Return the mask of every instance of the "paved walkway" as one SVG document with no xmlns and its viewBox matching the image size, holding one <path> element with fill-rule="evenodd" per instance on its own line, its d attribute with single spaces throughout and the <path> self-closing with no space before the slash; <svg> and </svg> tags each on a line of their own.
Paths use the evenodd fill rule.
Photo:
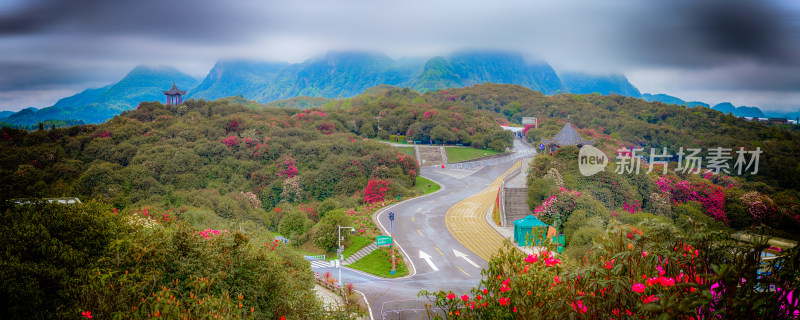
<svg viewBox="0 0 800 320">
<path fill-rule="evenodd" d="M 344 307 L 344 302 L 342 297 L 319 285 L 315 284 L 314 290 L 316 295 L 320 301 L 322 301 L 324 306 L 326 310 L 334 310 L 339 309 Z"/>
</svg>

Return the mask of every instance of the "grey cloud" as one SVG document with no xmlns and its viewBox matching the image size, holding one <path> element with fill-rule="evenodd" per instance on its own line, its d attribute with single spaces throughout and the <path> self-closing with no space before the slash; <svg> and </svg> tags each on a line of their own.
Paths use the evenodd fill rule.
<svg viewBox="0 0 800 320">
<path fill-rule="evenodd" d="M 748 61 L 766 64 L 793 65 L 800 64 L 798 42 L 799 27 L 796 22 L 799 13 L 796 7 L 792 10 L 784 10 L 773 1 L 753 0 L 675 0 L 658 2 L 660 5 L 649 6 L 644 14 L 634 16 L 627 22 L 628 31 L 624 33 L 632 40 L 632 56 L 627 57 L 651 64 L 681 67 L 707 67 Z"/>
<path fill-rule="evenodd" d="M 70 87 L 80 83 L 94 83 L 98 81 L 98 78 L 104 78 L 99 74 L 98 70 L 69 66 L 57 63 L 7 62 L 0 61 L 0 70 L 2 70 L 2 76 L 0 76 L 0 91 L 33 90 L 54 89 L 59 88 Z"/>
<path fill-rule="evenodd" d="M 217 43 L 238 40 L 247 33 L 246 24 L 256 17 L 258 12 L 246 12 L 235 6 L 229 6 L 227 1 L 193 0 L 173 0 L 167 1 L 145 0 L 133 1 L 111 0 L 35 0 L 20 8 L 0 15 L 0 35 L 60 34 L 64 35 L 75 34 L 92 36 L 117 35 L 136 35 L 180 41 L 213 41 Z M 270 21 L 266 19 L 260 23 Z"/>
<path fill-rule="evenodd" d="M 240 58 L 300 61 L 328 49 L 357 49 L 383 52 L 394 57 L 409 55 L 429 56 L 445 54 L 464 48 L 483 48 L 521 51 L 527 57 L 540 57 L 558 68 L 598 72 L 613 72 L 648 69 L 671 69 L 690 76 L 695 69 L 703 73 L 691 86 L 713 90 L 745 90 L 798 91 L 800 86 L 800 6 L 793 0 L 632 0 L 472 1 L 379 1 L 357 0 L 342 1 L 140 0 L 21 0 L 21 4 L 0 12 L 0 45 L 5 50 L 0 58 L 0 91 L 50 87 L 91 80 L 118 79 L 136 64 L 171 64 L 193 74 L 206 72 L 217 58 Z M 686 81 L 676 76 L 675 82 Z"/>
</svg>

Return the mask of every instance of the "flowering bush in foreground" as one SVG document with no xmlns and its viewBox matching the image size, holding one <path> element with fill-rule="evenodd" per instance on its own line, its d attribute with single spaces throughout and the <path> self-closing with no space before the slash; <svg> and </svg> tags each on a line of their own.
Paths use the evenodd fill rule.
<svg viewBox="0 0 800 320">
<path fill-rule="evenodd" d="M 612 224 L 605 235 L 597 240 L 591 251 L 580 262 L 562 261 L 546 248 L 528 256 L 508 245 L 494 256 L 485 270 L 479 287 L 457 300 L 458 292 L 419 292 L 432 301 L 429 312 L 436 308 L 443 309 L 445 318 L 469 317 L 487 319 L 651 319 L 655 318 L 700 319 L 780 319 L 795 318 L 798 314 L 797 296 L 790 300 L 790 293 L 798 290 L 797 263 L 800 259 L 800 250 L 795 248 L 769 265 L 761 266 L 756 258 L 765 245 L 744 245 L 732 240 L 727 233 L 706 230 L 703 225 L 694 225 L 693 230 L 681 231 L 671 225 L 646 220 L 640 227 Z M 772 272 L 756 273 L 762 267 Z"/>
</svg>

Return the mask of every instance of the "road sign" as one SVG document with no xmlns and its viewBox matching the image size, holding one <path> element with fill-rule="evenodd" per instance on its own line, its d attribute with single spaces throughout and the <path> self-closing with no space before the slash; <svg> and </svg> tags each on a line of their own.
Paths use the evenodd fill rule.
<svg viewBox="0 0 800 320">
<path fill-rule="evenodd" d="M 393 212 L 389 212 L 388 216 L 391 222 L 392 221 L 394 220 L 394 214 Z"/>
<path fill-rule="evenodd" d="M 540 144 L 539 146 L 540 150 L 544 150 L 545 147 L 544 144 Z"/>
<path fill-rule="evenodd" d="M 388 236 L 386 236 L 378 235 L 376 238 L 376 243 L 378 246 L 387 245 L 391 245 L 392 242 L 392 238 Z"/>
</svg>

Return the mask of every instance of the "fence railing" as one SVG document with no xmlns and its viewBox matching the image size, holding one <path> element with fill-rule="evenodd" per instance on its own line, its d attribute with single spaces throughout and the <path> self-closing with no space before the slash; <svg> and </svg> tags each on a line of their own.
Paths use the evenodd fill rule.
<svg viewBox="0 0 800 320">
<path fill-rule="evenodd" d="M 331 276 L 321 276 L 317 275 L 314 277 L 317 284 L 338 295 L 343 299 L 344 305 L 340 306 L 346 311 L 351 312 L 356 312 L 369 314 L 369 305 L 364 295 L 359 294 L 355 294 L 356 292 L 352 287 L 352 285 L 347 285 L 343 287 L 339 285 L 337 280 Z M 365 318 L 370 319 L 367 315 Z"/>
<path fill-rule="evenodd" d="M 527 170 L 528 165 L 532 157 L 527 159 L 523 159 L 518 166 L 503 176 L 501 184 L 499 191 L 499 200 L 500 218 L 501 226 L 507 226 L 507 219 L 505 203 L 505 188 L 506 182 L 509 178 L 514 177 L 522 172 L 523 169 Z"/>
<path fill-rule="evenodd" d="M 512 161 L 516 161 L 523 158 L 532 157 L 537 153 L 531 149 L 526 151 L 516 152 L 508 156 L 498 158 L 483 160 L 450 164 L 445 164 L 443 169 L 470 169 L 479 168 L 485 166 L 495 165 Z"/>
</svg>

